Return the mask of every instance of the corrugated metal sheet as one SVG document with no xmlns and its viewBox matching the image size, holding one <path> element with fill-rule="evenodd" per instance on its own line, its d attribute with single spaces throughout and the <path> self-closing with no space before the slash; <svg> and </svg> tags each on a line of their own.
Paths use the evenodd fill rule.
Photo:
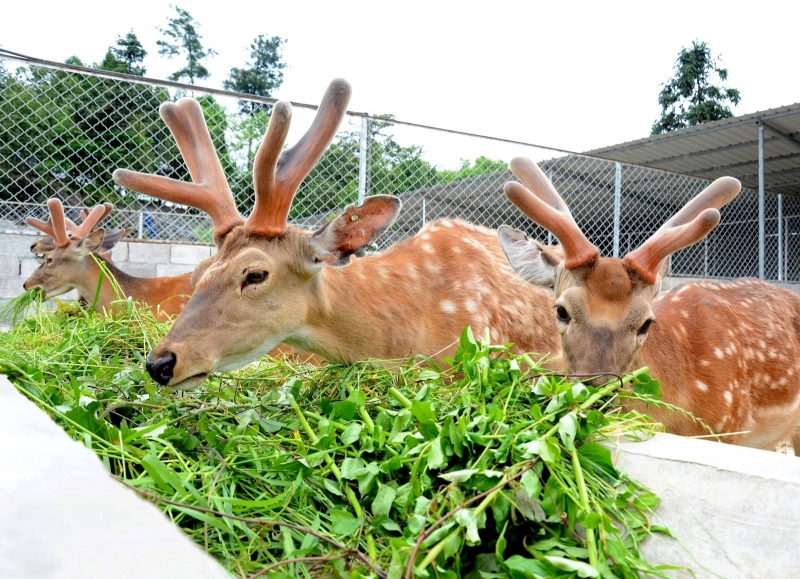
<svg viewBox="0 0 800 579">
<path fill-rule="evenodd" d="M 656 136 L 589 151 L 584 154 L 711 179 L 727 175 L 740 179 L 744 187 L 758 189 L 758 126 L 763 123 L 765 154 L 765 186 L 767 192 L 800 195 L 800 103 L 696 126 Z"/>
</svg>

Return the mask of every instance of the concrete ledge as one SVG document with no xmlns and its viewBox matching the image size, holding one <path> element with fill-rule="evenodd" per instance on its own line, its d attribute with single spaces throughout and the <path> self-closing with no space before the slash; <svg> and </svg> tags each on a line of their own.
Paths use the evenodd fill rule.
<svg viewBox="0 0 800 579">
<path fill-rule="evenodd" d="M 667 526 L 678 540 L 656 535 L 644 542 L 644 553 L 650 563 L 679 564 L 691 568 L 697 578 L 725 577 L 731 579 L 800 577 L 800 561 L 797 539 L 800 534 L 800 457 L 701 440 L 694 440 L 663 434 L 644 442 L 620 442 L 615 449 L 619 467 L 633 478 L 652 489 L 662 500 L 653 522 Z M 689 572 L 671 572 L 672 577 L 693 577 Z"/>
<path fill-rule="evenodd" d="M 231 577 L 164 516 L 157 508 L 115 482 L 94 453 L 71 439 L 37 407 L 18 393 L 4 375 L 0 375 L 0 577 L 35 579 L 147 578 L 156 579 L 222 579 Z"/>
</svg>

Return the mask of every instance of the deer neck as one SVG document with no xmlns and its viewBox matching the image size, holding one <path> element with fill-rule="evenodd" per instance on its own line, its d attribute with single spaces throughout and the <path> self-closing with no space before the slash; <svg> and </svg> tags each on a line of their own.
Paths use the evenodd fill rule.
<svg viewBox="0 0 800 579">
<path fill-rule="evenodd" d="M 136 300 L 143 300 L 145 296 L 138 286 L 141 279 L 128 275 L 110 261 L 95 254 L 97 261 L 90 255 L 85 257 L 81 263 L 81 282 L 75 285 L 79 295 L 90 304 L 94 304 L 95 311 L 111 311 L 113 301 L 130 297 Z M 121 290 L 121 296 L 115 289 L 109 275 L 103 272 L 98 262 L 103 264 Z M 98 286 L 100 282 L 100 289 L 98 295 Z"/>
<path fill-rule="evenodd" d="M 406 356 L 410 353 L 404 345 L 406 332 L 402 323 L 397 323 L 395 312 L 405 306 L 402 302 L 404 296 L 416 294 L 408 281 L 404 282 L 397 276 L 388 276 L 390 266 L 382 255 L 359 258 L 345 268 L 325 268 L 310 280 L 311 289 L 310 304 L 302 326 L 282 341 L 290 345 L 321 356 L 331 361 L 347 363 L 370 358 L 391 359 Z"/>
</svg>

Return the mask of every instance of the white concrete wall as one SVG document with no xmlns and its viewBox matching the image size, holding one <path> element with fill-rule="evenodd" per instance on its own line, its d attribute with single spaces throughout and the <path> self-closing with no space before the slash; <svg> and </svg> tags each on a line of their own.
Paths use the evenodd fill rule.
<svg viewBox="0 0 800 579">
<path fill-rule="evenodd" d="M 663 434 L 642 443 L 622 442 L 615 449 L 619 468 L 652 490 L 662 499 L 652 523 L 667 526 L 678 539 L 655 535 L 645 541 L 644 552 L 650 563 L 678 564 L 691 568 L 698 579 L 724 577 L 730 579 L 797 578 L 800 573 L 800 458 L 790 455 L 735 446 L 704 440 L 694 440 Z M 693 577 L 689 572 L 669 572 L 670 576 L 678 578 Z"/>
<path fill-rule="evenodd" d="M 207 245 L 175 244 L 129 240 L 118 244 L 112 251 L 112 258 L 116 265 L 126 273 L 139 277 L 158 277 L 178 275 L 192 271 L 198 263 L 216 251 L 215 247 Z M 29 248 L 42 234 L 0 233 L 0 304 L 23 293 L 23 283 L 39 265 Z M 72 292 L 62 299 L 77 298 Z"/>
<path fill-rule="evenodd" d="M 111 478 L 95 453 L 69 438 L 50 418 L 20 394 L 4 375 L 0 375 L 0 577 L 26 579 L 140 579 L 225 579 L 231 576 L 175 526 L 157 508 Z"/>
</svg>

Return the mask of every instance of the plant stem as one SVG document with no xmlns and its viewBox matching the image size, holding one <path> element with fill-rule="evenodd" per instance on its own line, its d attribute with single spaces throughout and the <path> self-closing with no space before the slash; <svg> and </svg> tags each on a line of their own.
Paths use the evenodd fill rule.
<svg viewBox="0 0 800 579">
<path fill-rule="evenodd" d="M 571 459 L 572 465 L 575 473 L 576 483 L 579 493 L 583 509 L 587 513 L 591 512 L 591 506 L 588 499 L 588 494 L 581 467 L 577 451 L 573 451 Z M 586 541 L 589 554 L 590 564 L 596 568 L 598 561 L 598 555 L 594 529 L 586 528 Z"/>
</svg>

